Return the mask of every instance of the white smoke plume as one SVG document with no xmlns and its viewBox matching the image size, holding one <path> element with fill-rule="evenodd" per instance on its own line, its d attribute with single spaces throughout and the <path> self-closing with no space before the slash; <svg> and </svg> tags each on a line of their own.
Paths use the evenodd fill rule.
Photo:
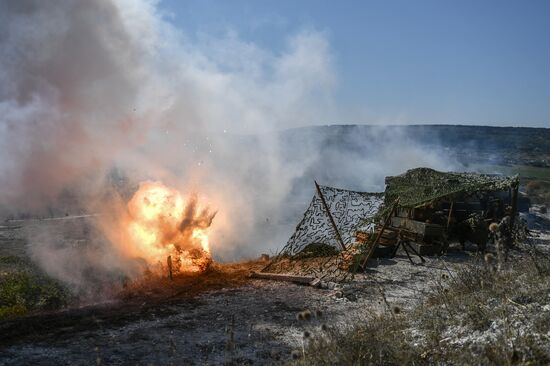
<svg viewBox="0 0 550 366">
<path fill-rule="evenodd" d="M 186 35 L 167 22 L 156 0 L 60 0 L 53 2 L 37 0 L 1 0 L 0 8 L 0 206 L 13 210 L 37 212 L 56 205 L 68 190 L 78 198 L 78 205 L 87 211 L 101 211 L 107 180 L 114 169 L 120 171 L 130 185 L 146 179 L 160 180 L 185 192 L 193 192 L 208 200 L 218 213 L 212 228 L 212 250 L 215 257 L 223 259 L 250 257 L 283 245 L 297 219 L 296 213 L 302 208 L 297 196 L 307 203 L 313 191 L 304 190 L 317 177 L 322 183 L 366 190 L 383 190 L 383 177 L 417 165 L 447 168 L 445 161 L 407 141 L 406 136 L 391 136 L 378 129 L 372 139 L 386 138 L 385 144 L 364 141 L 367 150 L 354 152 L 332 145 L 320 152 L 319 140 L 310 136 L 292 141 L 293 130 L 280 134 L 275 131 L 302 126 L 332 122 L 338 117 L 332 96 L 338 82 L 328 38 L 322 31 L 306 30 L 287 36 L 286 49 L 277 53 L 241 39 L 233 31 L 222 37 Z M 56 277 L 76 281 L 72 269 L 63 265 L 75 253 L 56 250 L 45 236 L 31 238 L 30 248 L 36 261 Z M 89 266 L 125 268 L 117 256 L 104 260 L 111 247 L 116 253 L 116 245 L 107 241 L 100 250 L 84 256 Z"/>
</svg>

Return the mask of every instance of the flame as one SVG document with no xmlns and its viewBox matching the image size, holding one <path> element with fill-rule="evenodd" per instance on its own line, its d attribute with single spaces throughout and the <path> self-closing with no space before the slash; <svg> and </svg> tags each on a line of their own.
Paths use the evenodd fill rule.
<svg viewBox="0 0 550 366">
<path fill-rule="evenodd" d="M 176 190 L 166 186 L 160 182 L 142 182 L 137 191 L 128 203 L 128 215 L 129 219 L 125 226 L 134 255 L 144 258 L 151 266 L 166 264 L 167 257 L 171 255 L 173 268 L 177 272 L 199 272 L 205 270 L 211 262 L 208 234 L 208 230 L 215 215 L 209 211 L 208 207 L 201 207 L 198 202 L 197 197 L 193 195 L 186 197 Z"/>
<path fill-rule="evenodd" d="M 200 241 L 201 245 L 202 248 L 205 252 L 210 253 L 208 236 L 203 230 L 199 229 L 194 229 L 193 231 L 192 238 Z"/>
</svg>

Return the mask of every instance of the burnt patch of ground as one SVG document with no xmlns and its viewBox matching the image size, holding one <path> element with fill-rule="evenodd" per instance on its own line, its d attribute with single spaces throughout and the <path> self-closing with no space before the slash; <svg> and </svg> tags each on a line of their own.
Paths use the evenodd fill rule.
<svg viewBox="0 0 550 366">
<path fill-rule="evenodd" d="M 147 279 L 134 284 L 117 294 L 115 298 L 100 305 L 94 305 L 54 312 L 43 312 L 26 316 L 20 316 L 0 323 L 0 344 L 7 345 L 25 339 L 31 340 L 46 334 L 50 336 L 58 336 L 83 330 L 105 323 L 117 326 L 121 326 L 137 320 L 150 320 L 174 315 L 174 310 L 171 305 L 195 307 L 200 303 L 195 299 L 200 293 L 222 289 L 226 290 L 245 285 L 251 270 L 261 268 L 262 262 L 242 262 L 244 263 L 222 265 L 214 263 L 205 273 L 175 276 L 173 280 L 157 277 Z M 36 285 L 37 290 L 42 288 Z"/>
<path fill-rule="evenodd" d="M 270 357 L 278 352 L 287 355 L 287 351 L 278 338 L 282 334 L 281 330 L 295 323 L 295 314 L 307 306 L 303 291 L 312 289 L 294 285 L 251 281 L 246 287 L 219 290 L 190 299 L 175 299 L 165 303 L 158 303 L 153 305 L 93 308 L 61 314 L 30 318 L 14 323 L 2 332 L 4 336 L 0 350 L 0 364 L 88 364 L 96 362 L 98 357 L 104 364 L 143 364 L 152 363 L 220 364 L 229 359 L 252 363 L 264 357 Z M 21 331 L 17 327 L 25 329 L 24 335 Z M 227 336 L 231 330 L 233 337 Z M 14 338 L 14 332 L 20 336 Z"/>
</svg>

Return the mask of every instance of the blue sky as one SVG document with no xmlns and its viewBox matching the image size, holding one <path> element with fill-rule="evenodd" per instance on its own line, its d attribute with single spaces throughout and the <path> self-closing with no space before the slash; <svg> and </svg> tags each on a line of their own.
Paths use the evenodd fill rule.
<svg viewBox="0 0 550 366">
<path fill-rule="evenodd" d="M 338 121 L 323 121 L 323 123 L 387 123 L 406 124 L 427 123 L 505 125 L 550 127 L 550 1 L 480 1 L 449 1 L 443 0 L 391 1 L 249 0 L 161 0 L 160 8 L 171 16 L 168 20 L 190 37 L 199 34 L 220 35 L 235 31 L 242 40 L 256 44 L 275 53 L 283 48 L 288 37 L 304 30 L 320 31 L 328 38 L 338 84 L 334 96 L 341 112 Z"/>
</svg>

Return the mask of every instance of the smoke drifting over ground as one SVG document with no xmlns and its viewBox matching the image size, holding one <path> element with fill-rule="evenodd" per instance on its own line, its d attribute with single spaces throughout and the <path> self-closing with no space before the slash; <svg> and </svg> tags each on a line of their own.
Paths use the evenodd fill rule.
<svg viewBox="0 0 550 366">
<path fill-rule="evenodd" d="M 341 136 L 323 135 L 322 130 L 290 130 L 280 133 L 274 131 L 336 120 L 337 116 L 331 98 L 337 79 L 327 36 L 322 32 L 307 30 L 288 36 L 286 48 L 278 54 L 241 39 L 232 32 L 220 37 L 186 35 L 173 28 L 166 20 L 155 1 L 137 0 L 55 1 L 8 0 L 0 2 L 0 164 L 1 206 L 17 211 L 42 212 L 47 207 L 55 206 L 67 191 L 78 198 L 78 205 L 88 212 L 111 214 L 121 207 L 111 189 L 113 168 L 121 172 L 126 186 L 134 187 L 144 179 L 159 180 L 188 194 L 195 192 L 218 213 L 212 226 L 211 245 L 213 255 L 219 259 L 234 259 L 276 249 L 284 244 L 303 208 L 313 193 L 312 182 L 314 178 L 325 184 L 361 190 L 383 190 L 383 177 L 420 164 L 448 170 L 448 163 L 402 136 L 387 133 L 383 128 L 371 130 L 368 136 L 348 133 Z M 61 278 L 70 277 L 69 269 L 57 267 L 74 252 L 56 248 L 51 237 L 43 236 L 31 239 L 31 250 L 36 261 L 52 274 Z M 98 252 L 80 257 L 91 267 L 129 270 L 119 262 L 111 266 L 103 254 L 117 248 L 116 240 L 106 241 Z"/>
</svg>

